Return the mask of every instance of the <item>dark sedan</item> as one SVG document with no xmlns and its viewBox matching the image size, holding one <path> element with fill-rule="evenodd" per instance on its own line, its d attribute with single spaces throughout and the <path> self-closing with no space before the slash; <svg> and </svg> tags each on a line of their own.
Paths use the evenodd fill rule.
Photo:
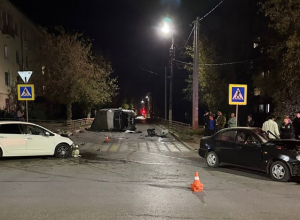
<svg viewBox="0 0 300 220">
<path fill-rule="evenodd" d="M 207 160 L 205 161 L 209 167 L 218 167 L 220 163 L 232 164 L 257 170 L 263 171 L 270 174 L 271 178 L 278 181 L 285 181 L 289 180 L 291 176 L 300 176 L 300 141 L 298 140 L 269 139 L 267 134 L 259 128 L 248 128 L 239 127 L 233 128 L 224 129 L 209 137 L 203 137 L 200 142 L 199 155 Z"/>
</svg>

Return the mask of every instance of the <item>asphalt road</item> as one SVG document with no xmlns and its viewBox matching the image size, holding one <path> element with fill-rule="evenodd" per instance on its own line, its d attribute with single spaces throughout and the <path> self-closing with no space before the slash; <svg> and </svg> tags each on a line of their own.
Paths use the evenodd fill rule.
<svg viewBox="0 0 300 220">
<path fill-rule="evenodd" d="M 49 157 L 11 158 L 4 158 L 0 160 L 0 219 L 20 219 L 24 220 L 49 219 L 196 219 L 300 219 L 300 184 L 295 180 L 285 183 L 273 182 L 266 174 L 229 166 L 213 169 L 206 166 L 204 160 L 199 157 L 196 152 L 186 147 L 179 141 L 170 135 L 166 138 L 152 137 L 145 137 L 147 129 L 156 125 L 138 124 L 137 130 L 143 132 L 134 134 L 125 133 L 91 132 L 80 133 L 72 137 L 79 145 L 82 157 L 78 158 L 60 159 Z M 204 186 L 204 192 L 195 193 L 191 192 L 190 187 L 196 171 L 200 173 L 200 179 Z M 108 134 L 109 142 L 103 142 Z"/>
</svg>

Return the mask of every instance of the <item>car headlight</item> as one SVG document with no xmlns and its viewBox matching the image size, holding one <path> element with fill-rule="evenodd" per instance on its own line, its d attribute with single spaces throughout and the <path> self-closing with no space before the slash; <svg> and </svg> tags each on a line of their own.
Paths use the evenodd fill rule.
<svg viewBox="0 0 300 220">
<path fill-rule="evenodd" d="M 300 155 L 297 155 L 296 158 L 299 162 L 300 160 Z"/>
</svg>

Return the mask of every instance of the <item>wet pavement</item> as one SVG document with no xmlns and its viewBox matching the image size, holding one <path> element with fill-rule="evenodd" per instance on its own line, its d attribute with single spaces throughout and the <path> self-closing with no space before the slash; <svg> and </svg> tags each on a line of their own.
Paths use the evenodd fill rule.
<svg viewBox="0 0 300 220">
<path fill-rule="evenodd" d="M 146 137 L 141 133 L 133 134 L 102 132 L 98 133 L 86 132 L 72 137 L 79 145 L 81 152 L 81 158 L 58 159 L 53 157 L 5 158 L 0 160 L 0 206 L 1 214 L 0 219 L 97 219 L 285 219 L 299 219 L 300 213 L 299 197 L 300 193 L 300 184 L 296 181 L 281 183 L 271 181 L 269 177 L 263 173 L 227 166 L 214 169 L 208 168 L 203 160 L 198 156 L 196 152 L 171 136 L 163 140 L 158 137 Z M 204 192 L 192 193 L 189 186 L 193 182 L 195 172 L 199 172 L 200 180 L 204 185 Z M 144 124 L 137 128 L 142 131 L 152 126 Z M 106 135 L 110 135 L 109 142 L 104 142 Z"/>
</svg>

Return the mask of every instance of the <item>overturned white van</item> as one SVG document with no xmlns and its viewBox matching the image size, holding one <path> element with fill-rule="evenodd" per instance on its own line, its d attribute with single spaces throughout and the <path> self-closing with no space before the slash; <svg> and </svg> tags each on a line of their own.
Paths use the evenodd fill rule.
<svg viewBox="0 0 300 220">
<path fill-rule="evenodd" d="M 98 111 L 93 122 L 91 126 L 91 130 L 95 131 L 112 130 L 118 131 L 131 130 L 136 130 L 135 123 L 135 114 L 133 110 L 128 110 L 120 108 L 118 109 L 102 109 Z"/>
</svg>

